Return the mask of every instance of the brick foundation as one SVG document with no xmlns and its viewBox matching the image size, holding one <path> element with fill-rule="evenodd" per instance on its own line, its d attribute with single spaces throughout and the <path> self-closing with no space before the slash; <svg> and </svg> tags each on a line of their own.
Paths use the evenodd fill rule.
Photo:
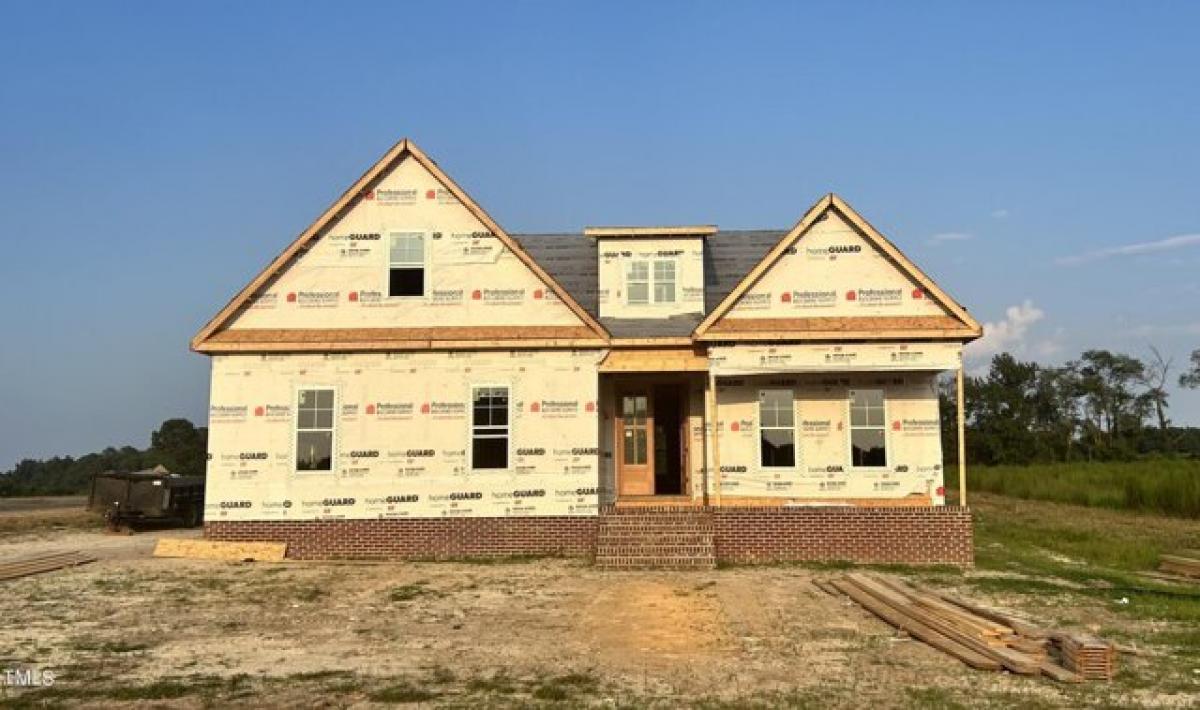
<svg viewBox="0 0 1200 710">
<path fill-rule="evenodd" d="M 720 562 L 751 563 L 786 561 L 847 561 L 864 563 L 939 564 L 969 566 L 973 564 L 972 515 L 967 508 L 943 506 L 935 507 L 744 507 L 710 508 L 716 557 Z M 534 555 L 594 557 L 597 549 L 598 517 L 553 517 L 396 519 L 305 521 L 206 521 L 205 538 L 228 541 L 287 541 L 289 558 L 301 559 L 440 559 Z M 643 514 L 652 516 L 663 509 L 650 509 Z"/>
<path fill-rule="evenodd" d="M 974 564 L 972 518 L 969 508 L 945 506 L 929 507 L 812 507 L 714 508 L 716 555 L 721 562 L 748 563 L 774 561 L 849 561 L 862 563 L 939 564 L 970 566 Z"/>
<path fill-rule="evenodd" d="M 288 543 L 287 557 L 299 559 L 435 559 L 520 556 L 524 555 L 590 557 L 595 554 L 597 517 L 555 517 L 389 519 L 294 521 L 214 521 L 203 524 L 206 539 L 228 541 L 279 541 Z"/>
</svg>

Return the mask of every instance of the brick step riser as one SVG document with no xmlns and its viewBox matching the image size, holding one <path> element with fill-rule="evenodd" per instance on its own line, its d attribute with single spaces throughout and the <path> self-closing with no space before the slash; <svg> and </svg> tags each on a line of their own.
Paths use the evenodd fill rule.
<svg viewBox="0 0 1200 710">
<path fill-rule="evenodd" d="M 716 563 L 708 561 L 684 564 L 672 561 L 640 561 L 616 562 L 597 562 L 597 566 L 603 569 L 614 570 L 707 570 L 716 569 Z"/>
<path fill-rule="evenodd" d="M 612 521 L 616 522 L 634 520 L 664 521 L 675 522 L 702 521 L 710 521 L 714 517 L 710 515 L 678 514 L 629 514 L 617 515 L 606 514 L 599 516 L 601 521 Z"/>
<path fill-rule="evenodd" d="M 706 530 L 711 531 L 715 529 L 715 525 L 705 521 L 693 521 L 678 523 L 670 523 L 655 521 L 630 520 L 618 522 L 612 521 L 601 521 L 599 529 L 651 529 L 670 530 L 674 529 L 687 530 Z"/>
<path fill-rule="evenodd" d="M 615 536 L 598 536 L 597 545 L 607 546 L 623 545 L 627 546 L 642 545 L 663 545 L 710 546 L 714 543 L 712 536 L 696 535 L 692 536 L 684 535 L 668 535 L 657 537 Z"/>
<path fill-rule="evenodd" d="M 599 568 L 618 570 L 652 569 L 707 570 L 716 568 L 715 525 L 712 516 L 708 514 L 678 511 L 608 510 L 600 515 L 595 562 Z"/>
<path fill-rule="evenodd" d="M 603 535 L 610 531 L 615 535 L 705 535 L 711 536 L 716 534 L 716 530 L 711 530 L 704 528 L 682 528 L 678 527 L 666 528 L 652 528 L 631 526 L 624 528 L 603 526 L 595 534 Z"/>
<path fill-rule="evenodd" d="M 648 543 L 640 546 L 621 547 L 617 546 L 596 548 L 596 555 L 609 557 L 614 556 L 629 556 L 629 558 L 709 558 L 717 552 L 714 548 L 701 546 L 689 547 L 667 546 L 667 544 L 656 544 L 652 547 Z"/>
</svg>

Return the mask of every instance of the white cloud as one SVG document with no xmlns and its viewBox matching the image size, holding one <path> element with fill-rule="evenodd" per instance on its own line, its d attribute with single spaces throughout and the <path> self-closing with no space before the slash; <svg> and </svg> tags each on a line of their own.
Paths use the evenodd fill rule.
<svg viewBox="0 0 1200 710">
<path fill-rule="evenodd" d="M 1008 307 L 1005 312 L 1005 318 L 997 322 L 988 322 L 983 325 L 984 336 L 966 345 L 964 356 L 968 364 L 968 369 L 974 372 L 985 370 L 992 357 L 1000 352 L 1008 352 L 1019 355 L 1030 349 L 1027 337 L 1030 327 L 1044 319 L 1045 313 L 1034 305 L 1032 301 L 1027 299 L 1021 304 Z M 1040 344 L 1035 348 L 1039 354 L 1045 355 L 1058 347 L 1052 343 Z"/>
<path fill-rule="evenodd" d="M 1010 213 L 1008 209 L 997 209 L 991 212 L 991 217 L 995 219 L 1004 219 L 1008 217 Z"/>
<path fill-rule="evenodd" d="M 926 240 L 926 243 L 930 245 L 937 245 L 949 242 L 966 241 L 974 238 L 972 234 L 960 232 L 946 232 L 933 235 Z"/>
<path fill-rule="evenodd" d="M 1135 256 L 1200 245 L 1200 234 L 1185 234 L 1154 241 L 1136 243 L 1102 249 L 1059 258 L 1055 260 L 1058 265 L 1075 265 L 1115 257 Z"/>
</svg>

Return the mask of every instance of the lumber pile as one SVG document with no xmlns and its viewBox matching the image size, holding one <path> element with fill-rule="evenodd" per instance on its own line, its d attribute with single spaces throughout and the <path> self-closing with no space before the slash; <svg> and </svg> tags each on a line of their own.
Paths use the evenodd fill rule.
<svg viewBox="0 0 1200 710">
<path fill-rule="evenodd" d="M 1004 670 L 1023 675 L 1044 675 L 1060 682 L 1080 682 L 1086 679 L 1111 679 L 1115 670 L 1115 650 L 1112 644 L 1093 636 L 1042 630 L 1028 622 L 945 593 L 913 586 L 889 578 L 856 573 L 828 582 L 832 587 L 893 626 L 976 669 L 987 670 Z"/>
<path fill-rule="evenodd" d="M 156 557 L 173 557 L 195 559 L 234 561 L 282 561 L 285 557 L 287 544 L 280 542 L 230 542 L 177 538 L 162 538 L 157 541 L 153 554 Z"/>
<path fill-rule="evenodd" d="M 4 581 L 94 562 L 98 558 L 76 551 L 47 553 L 9 560 L 0 562 L 0 581 Z"/>
<path fill-rule="evenodd" d="M 1111 680 L 1115 673 L 1115 650 L 1112 644 L 1097 637 L 1084 634 L 1059 634 L 1054 637 L 1060 647 L 1063 666 L 1086 679 L 1098 679 Z"/>
<path fill-rule="evenodd" d="M 1159 570 L 1170 574 L 1193 578 L 1200 578 L 1200 551 L 1185 551 L 1187 552 L 1171 555 L 1161 555 L 1160 560 Z"/>
</svg>

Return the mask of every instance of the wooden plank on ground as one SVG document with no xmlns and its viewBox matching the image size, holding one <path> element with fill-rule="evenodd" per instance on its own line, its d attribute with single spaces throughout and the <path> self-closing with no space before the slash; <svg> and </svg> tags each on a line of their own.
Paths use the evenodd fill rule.
<svg viewBox="0 0 1200 710">
<path fill-rule="evenodd" d="M 949 638 L 862 590 L 849 580 L 835 580 L 830 584 L 866 609 L 894 627 L 963 662 L 973 668 L 984 670 L 1000 670 L 1001 664 L 995 660 L 976 652 Z"/>
<path fill-rule="evenodd" d="M 94 562 L 98 558 L 76 551 L 46 553 L 0 562 L 0 581 L 13 579 Z"/>
<path fill-rule="evenodd" d="M 282 561 L 285 557 L 287 544 L 282 542 L 232 542 L 174 538 L 160 538 L 157 543 L 153 555 L 157 557 L 167 557 L 235 561 Z"/>
<path fill-rule="evenodd" d="M 966 633 L 944 619 L 910 603 L 906 597 L 862 574 L 851 574 L 848 578 L 863 590 L 949 638 L 974 651 L 997 661 L 1010 671 L 1024 675 L 1037 675 L 1040 671 L 1038 661 L 1027 655 L 1003 646 L 991 646 L 972 634 Z"/>
</svg>

